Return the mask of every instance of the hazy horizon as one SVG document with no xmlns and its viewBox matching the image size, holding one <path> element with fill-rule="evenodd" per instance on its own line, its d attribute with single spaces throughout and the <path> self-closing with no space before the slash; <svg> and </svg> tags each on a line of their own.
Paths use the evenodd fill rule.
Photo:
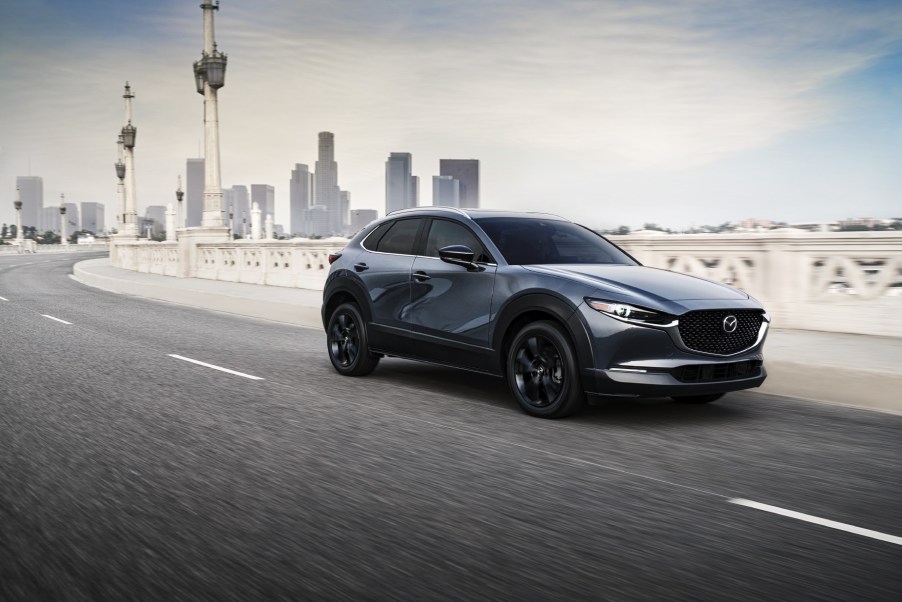
<svg viewBox="0 0 902 602">
<path fill-rule="evenodd" d="M 240 3 L 224 0 L 216 14 L 216 40 L 229 59 L 226 84 L 219 94 L 223 186 L 269 183 L 276 191 L 276 222 L 288 227 L 289 177 L 296 162 L 315 167 L 318 131 L 334 132 L 339 185 L 351 193 L 351 208 L 385 210 L 384 163 L 391 152 L 411 152 L 422 204 L 431 203 L 431 180 L 441 158 L 480 159 L 482 207 L 550 211 L 597 228 L 641 227 L 646 221 L 677 229 L 754 217 L 787 222 L 902 217 L 902 6 L 897 2 L 717 2 L 710 0 L 666 2 L 462 0 L 293 2 L 280 0 Z M 123 85 L 128 79 L 135 95 L 137 209 L 170 203 L 187 158 L 201 156 L 203 101 L 194 89 L 191 66 L 202 48 L 202 12 L 196 0 L 131 4 L 105 0 L 0 2 L 0 192 L 0 222 L 14 223 L 15 176 L 42 176 L 45 206 L 56 204 L 62 192 L 69 202 L 105 202 L 108 226 L 116 223 L 116 137 L 124 122 Z"/>
</svg>

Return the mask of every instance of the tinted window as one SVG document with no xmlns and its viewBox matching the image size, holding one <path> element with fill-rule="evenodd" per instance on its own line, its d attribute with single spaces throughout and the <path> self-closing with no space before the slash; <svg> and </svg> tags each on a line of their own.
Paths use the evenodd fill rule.
<svg viewBox="0 0 902 602">
<path fill-rule="evenodd" d="M 483 252 L 483 246 L 474 234 L 462 224 L 446 220 L 433 219 L 427 239 L 425 255 L 432 257 L 439 257 L 439 249 L 453 245 L 462 245 L 470 248 L 475 254 L 475 260 L 479 262 L 491 262 L 490 258 Z"/>
<path fill-rule="evenodd" d="M 385 233 L 378 241 L 373 249 L 378 252 L 413 255 L 416 238 L 422 220 L 418 219 L 406 219 L 393 222 Z"/>
<path fill-rule="evenodd" d="M 385 222 L 376 227 L 362 242 L 361 245 L 368 250 L 375 250 L 379 242 L 384 235 L 393 224 L 393 222 Z"/>
<path fill-rule="evenodd" d="M 498 248 L 508 263 L 516 265 L 543 264 L 620 264 L 635 265 L 635 261 L 614 245 L 589 229 L 570 222 L 535 218 L 484 218 L 476 220 Z"/>
</svg>

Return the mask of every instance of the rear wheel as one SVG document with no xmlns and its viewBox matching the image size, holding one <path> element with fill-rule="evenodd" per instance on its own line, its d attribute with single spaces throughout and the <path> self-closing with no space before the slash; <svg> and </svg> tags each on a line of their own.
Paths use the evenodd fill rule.
<svg viewBox="0 0 902 602">
<path fill-rule="evenodd" d="M 508 352 L 506 373 L 509 386 L 516 400 L 526 412 L 535 416 L 554 418 L 567 416 L 581 409 L 586 401 L 580 384 L 576 358 L 568 337 L 561 327 L 551 321 L 540 321 L 524 326 L 514 338 Z"/>
<path fill-rule="evenodd" d="M 355 303 L 344 303 L 335 309 L 328 323 L 327 330 L 327 342 L 330 359 L 334 368 L 340 373 L 347 376 L 363 376 L 372 372 L 378 364 L 379 357 L 370 353 L 369 349 L 365 323 L 358 307 Z"/>
<path fill-rule="evenodd" d="M 680 396 L 672 397 L 673 400 L 680 403 L 695 404 L 703 404 L 715 401 L 723 397 L 724 393 L 717 393 L 719 394 L 714 394 L 690 396 Z"/>
</svg>

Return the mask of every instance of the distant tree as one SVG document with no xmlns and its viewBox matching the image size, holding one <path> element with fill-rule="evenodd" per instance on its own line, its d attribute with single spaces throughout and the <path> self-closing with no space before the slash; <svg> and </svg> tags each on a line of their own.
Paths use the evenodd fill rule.
<svg viewBox="0 0 902 602">
<path fill-rule="evenodd" d="M 34 234 L 34 239 L 36 239 L 39 244 L 60 244 L 61 240 L 61 236 L 47 229 L 43 234 L 39 235 Z M 23 233 L 25 230 L 23 227 Z"/>
<path fill-rule="evenodd" d="M 871 229 L 868 226 L 863 224 L 845 224 L 839 227 L 839 231 L 853 232 L 856 231 L 867 231 Z"/>
<path fill-rule="evenodd" d="M 8 228 L 7 224 L 4 223 L 2 226 L 2 230 L 0 230 L 0 239 L 8 237 L 7 236 Z"/>
<path fill-rule="evenodd" d="M 654 223 L 645 223 L 643 227 L 644 230 L 663 231 L 668 231 L 661 227 Z"/>
<path fill-rule="evenodd" d="M 890 231 L 891 230 L 902 230 L 902 220 L 894 220 L 889 226 Z"/>
<path fill-rule="evenodd" d="M 622 225 L 616 230 L 616 234 L 623 235 L 629 234 L 631 230 L 628 226 Z"/>
</svg>

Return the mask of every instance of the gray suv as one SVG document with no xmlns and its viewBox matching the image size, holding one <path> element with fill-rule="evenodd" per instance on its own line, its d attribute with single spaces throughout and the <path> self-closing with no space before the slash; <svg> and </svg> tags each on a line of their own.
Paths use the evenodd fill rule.
<svg viewBox="0 0 902 602">
<path fill-rule="evenodd" d="M 684 403 L 710 403 L 728 392 L 760 386 L 766 376 L 761 352 L 770 320 L 763 307 L 746 293 L 722 284 L 642 265 L 617 246 L 590 230 L 554 215 L 430 207 L 395 212 L 361 230 L 340 253 L 333 254 L 321 308 L 329 356 L 334 368 L 343 375 L 360 376 L 371 373 L 384 355 L 442 364 L 504 377 L 516 401 L 529 414 L 549 418 L 569 415 L 583 407 L 587 395 L 630 397 L 670 397 Z"/>
</svg>

